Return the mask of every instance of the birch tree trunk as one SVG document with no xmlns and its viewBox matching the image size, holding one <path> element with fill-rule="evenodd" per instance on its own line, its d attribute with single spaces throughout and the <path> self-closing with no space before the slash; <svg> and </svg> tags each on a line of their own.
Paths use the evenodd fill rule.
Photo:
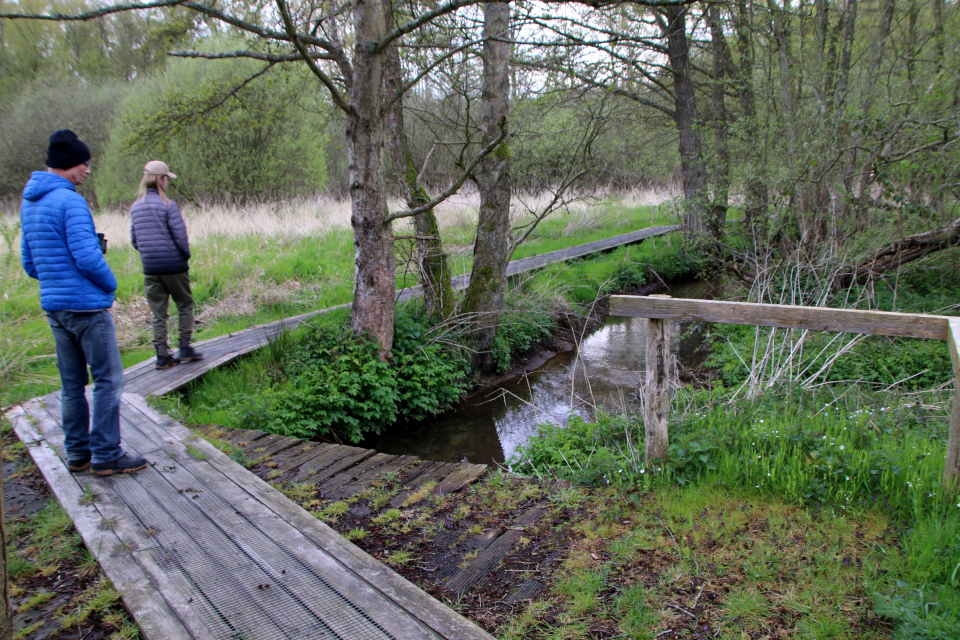
<svg viewBox="0 0 960 640">
<path fill-rule="evenodd" d="M 372 45 L 386 33 L 389 6 L 374 0 L 354 0 L 353 11 L 357 39 L 347 116 L 348 122 L 349 172 L 356 269 L 354 297 L 352 306 L 351 329 L 356 334 L 368 332 L 380 343 L 382 359 L 392 359 L 392 347 L 396 290 L 394 249 L 391 228 L 384 221 L 388 213 L 383 157 L 384 143 L 383 84 L 386 54 Z"/>
<path fill-rule="evenodd" d="M 506 272 L 510 256 L 511 151 L 505 140 L 498 149 L 482 161 L 477 178 L 480 194 L 480 209 L 471 280 L 463 302 L 462 311 L 474 317 L 473 345 L 475 350 L 475 366 L 488 371 L 492 366 L 492 349 L 507 282 Z M 483 85 L 482 104 L 482 143 L 484 147 L 496 141 L 502 128 L 507 126 L 509 111 L 510 79 L 509 69 L 510 45 L 508 40 L 511 9 L 509 3 L 485 3 L 484 8 Z"/>
<path fill-rule="evenodd" d="M 403 77 L 398 47 L 393 43 L 387 50 L 385 81 L 386 98 L 393 101 L 392 106 L 385 115 L 387 134 L 393 168 L 409 209 L 414 209 L 430 202 L 429 196 L 419 180 L 417 168 L 413 161 L 408 138 L 405 130 L 403 110 Z M 448 260 L 443 248 L 435 213 L 432 209 L 414 217 L 414 222 L 420 280 L 423 292 L 426 313 L 439 320 L 451 317 L 456 309 Z"/>
</svg>

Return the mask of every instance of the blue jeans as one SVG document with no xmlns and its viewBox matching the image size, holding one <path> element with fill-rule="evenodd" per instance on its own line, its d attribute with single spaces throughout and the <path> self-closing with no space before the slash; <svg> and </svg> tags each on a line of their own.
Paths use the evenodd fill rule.
<svg viewBox="0 0 960 640">
<path fill-rule="evenodd" d="M 58 365 L 62 386 L 62 426 L 67 454 L 70 460 L 80 460 L 90 456 L 93 464 L 105 464 L 122 457 L 119 416 L 124 371 L 116 338 L 115 325 L 108 309 L 89 312 L 47 311 L 47 317 L 55 338 Z M 85 394 L 85 387 L 89 379 L 88 366 L 94 382 L 93 401 L 93 420 L 91 426 L 89 406 Z"/>
</svg>

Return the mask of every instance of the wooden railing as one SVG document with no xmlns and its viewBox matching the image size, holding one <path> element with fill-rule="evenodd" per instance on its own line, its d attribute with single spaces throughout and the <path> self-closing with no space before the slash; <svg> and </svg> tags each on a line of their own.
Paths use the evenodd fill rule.
<svg viewBox="0 0 960 640">
<path fill-rule="evenodd" d="M 955 385 L 943 478 L 944 485 L 953 490 L 960 489 L 960 399 L 956 396 L 960 384 L 960 318 L 946 316 L 783 305 L 672 298 L 668 296 L 611 296 L 610 315 L 646 318 L 646 373 L 642 392 L 644 396 L 645 454 L 647 463 L 667 457 L 668 445 L 669 391 L 668 387 L 669 357 L 668 321 L 694 321 L 866 334 L 946 340 L 951 354 Z"/>
</svg>

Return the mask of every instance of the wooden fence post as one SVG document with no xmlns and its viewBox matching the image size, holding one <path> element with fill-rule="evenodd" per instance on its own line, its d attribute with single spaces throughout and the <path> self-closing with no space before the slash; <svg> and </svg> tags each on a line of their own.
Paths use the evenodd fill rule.
<svg viewBox="0 0 960 640">
<path fill-rule="evenodd" d="M 950 318 L 949 323 L 949 330 L 947 336 L 947 340 L 952 360 L 954 377 L 954 392 L 951 402 L 951 416 L 943 478 L 943 483 L 947 490 L 957 491 L 960 487 L 960 351 L 958 347 L 960 343 L 960 318 Z"/>
<path fill-rule="evenodd" d="M 670 406 L 669 387 L 669 362 L 670 348 L 669 331 L 670 321 L 659 319 L 646 319 L 646 370 L 644 394 L 645 458 L 646 466 L 651 467 L 656 460 L 666 460 L 668 453 L 668 422 Z"/>
</svg>

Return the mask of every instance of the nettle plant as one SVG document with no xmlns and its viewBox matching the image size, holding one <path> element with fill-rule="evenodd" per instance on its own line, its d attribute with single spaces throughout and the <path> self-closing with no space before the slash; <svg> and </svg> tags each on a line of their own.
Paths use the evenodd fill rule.
<svg viewBox="0 0 960 640">
<path fill-rule="evenodd" d="M 369 336 L 355 336 L 345 325 L 336 329 L 307 327 L 283 364 L 283 379 L 254 395 L 246 395 L 236 407 L 242 426 L 302 438 L 334 435 L 354 443 L 371 433 L 376 434 L 399 420 L 419 420 L 439 412 L 456 402 L 469 388 L 469 364 L 463 353 L 439 339 L 441 331 L 413 313 L 401 313 L 396 320 L 392 363 L 378 358 L 379 344 Z"/>
</svg>

